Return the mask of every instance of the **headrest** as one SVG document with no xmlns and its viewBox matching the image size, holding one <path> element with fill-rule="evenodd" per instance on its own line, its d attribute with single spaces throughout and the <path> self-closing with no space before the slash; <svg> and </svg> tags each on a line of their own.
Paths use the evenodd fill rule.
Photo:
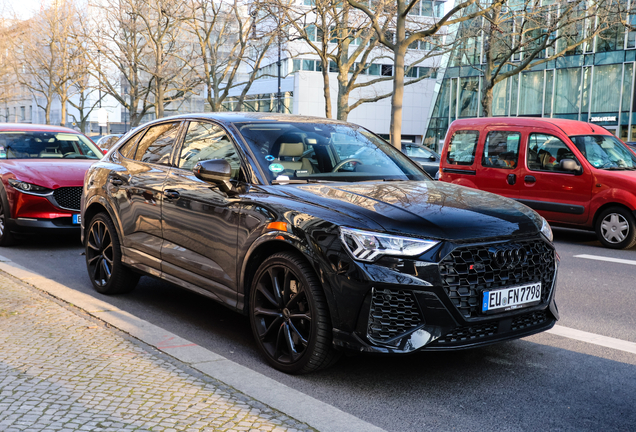
<svg viewBox="0 0 636 432">
<path fill-rule="evenodd" d="M 304 151 L 304 146 L 302 142 L 296 143 L 281 143 L 279 152 L 278 157 L 301 157 Z"/>
</svg>

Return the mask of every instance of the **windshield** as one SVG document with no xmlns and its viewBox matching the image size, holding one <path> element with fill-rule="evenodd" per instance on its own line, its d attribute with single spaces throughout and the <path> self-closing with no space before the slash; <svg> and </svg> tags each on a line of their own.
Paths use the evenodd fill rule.
<svg viewBox="0 0 636 432">
<path fill-rule="evenodd" d="M 369 180 L 424 180 L 429 179 L 419 168 L 398 150 L 366 130 L 352 125 L 321 123 L 294 123 L 274 122 L 272 123 L 240 123 L 236 125 L 243 137 L 254 153 L 269 181 L 300 180 L 364 181 Z"/>
<path fill-rule="evenodd" d="M 608 135 L 587 135 L 583 136 L 576 136 L 570 137 L 575 145 L 592 166 L 596 168 L 610 170 L 636 170 L 636 156 L 619 141 L 616 137 Z"/>
<path fill-rule="evenodd" d="M 28 132 L 11 131 L 9 132 L 0 132 L 0 158 L 5 159 L 37 159 L 60 158 L 85 159 L 99 159 L 103 154 L 90 140 L 82 135 L 73 133 L 49 132 Z"/>
</svg>

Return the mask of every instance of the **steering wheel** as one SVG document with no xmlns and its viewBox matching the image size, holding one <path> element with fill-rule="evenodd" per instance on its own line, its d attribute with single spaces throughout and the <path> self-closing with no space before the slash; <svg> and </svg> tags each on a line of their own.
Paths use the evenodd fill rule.
<svg viewBox="0 0 636 432">
<path fill-rule="evenodd" d="M 62 155 L 64 156 L 61 157 L 65 158 L 69 156 L 77 154 L 74 152 L 68 152 Z"/>
<path fill-rule="evenodd" d="M 332 170 L 332 172 L 336 172 L 340 169 L 346 164 L 351 162 L 355 162 L 362 165 L 363 163 L 360 159 L 354 158 L 348 158 L 350 159 L 346 159 L 338 163 Z"/>
</svg>

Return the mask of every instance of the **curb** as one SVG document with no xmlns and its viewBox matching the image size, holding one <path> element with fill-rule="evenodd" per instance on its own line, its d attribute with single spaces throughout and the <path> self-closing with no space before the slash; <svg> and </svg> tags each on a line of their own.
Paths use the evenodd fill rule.
<svg viewBox="0 0 636 432">
<path fill-rule="evenodd" d="M 248 396 L 320 431 L 377 432 L 384 430 L 354 416 L 230 360 L 98 299 L 72 289 L 27 269 L 0 255 L 0 270 L 61 300 L 83 310 L 87 313 L 197 370 L 240 391 Z"/>
</svg>

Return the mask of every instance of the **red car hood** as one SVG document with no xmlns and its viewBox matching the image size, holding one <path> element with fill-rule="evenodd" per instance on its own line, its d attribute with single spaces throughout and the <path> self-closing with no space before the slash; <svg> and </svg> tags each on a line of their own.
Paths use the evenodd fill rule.
<svg viewBox="0 0 636 432">
<path fill-rule="evenodd" d="M 16 159 L 14 160 L 1 160 L 0 165 L 5 175 L 11 173 L 19 180 L 52 189 L 62 187 L 83 186 L 84 175 L 88 168 L 97 160 L 93 159 L 71 160 L 41 159 Z"/>
</svg>

